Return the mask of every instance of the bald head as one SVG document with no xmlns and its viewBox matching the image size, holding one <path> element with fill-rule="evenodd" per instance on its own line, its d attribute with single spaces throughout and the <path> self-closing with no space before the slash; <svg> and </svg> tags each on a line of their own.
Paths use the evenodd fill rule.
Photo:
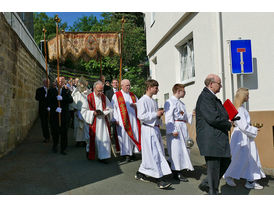
<svg viewBox="0 0 274 206">
<path fill-rule="evenodd" d="M 218 75 L 214 74 L 209 74 L 206 78 L 204 82 L 206 87 L 208 87 L 210 84 L 211 83 L 216 81 L 218 77 L 220 80 L 220 77 Z"/>
<path fill-rule="evenodd" d="M 130 85 L 131 87 L 130 82 L 128 79 L 123 79 L 121 82 L 121 87 L 124 92 L 127 93 L 130 91 Z"/>
<path fill-rule="evenodd" d="M 221 79 L 218 75 L 214 74 L 209 74 L 206 78 L 204 82 L 206 87 L 209 89 L 215 94 L 219 92 L 222 86 L 221 81 Z"/>
<path fill-rule="evenodd" d="M 50 80 L 48 79 L 44 79 L 43 81 L 43 85 L 48 88 L 50 84 Z"/>
</svg>

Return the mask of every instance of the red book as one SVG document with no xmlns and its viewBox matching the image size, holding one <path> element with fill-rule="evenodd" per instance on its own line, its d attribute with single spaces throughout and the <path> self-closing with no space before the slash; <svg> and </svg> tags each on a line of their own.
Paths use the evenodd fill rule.
<svg viewBox="0 0 274 206">
<path fill-rule="evenodd" d="M 238 113 L 238 111 L 237 110 L 229 99 L 227 99 L 224 103 L 223 105 L 227 112 L 229 116 L 229 119 L 232 120 Z"/>
</svg>

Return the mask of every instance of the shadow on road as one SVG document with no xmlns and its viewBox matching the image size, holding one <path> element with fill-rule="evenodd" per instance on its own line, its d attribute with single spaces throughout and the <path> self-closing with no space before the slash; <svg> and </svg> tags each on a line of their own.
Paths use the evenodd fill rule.
<svg viewBox="0 0 274 206">
<path fill-rule="evenodd" d="M 42 143 L 43 138 L 41 137 L 40 122 L 36 121 L 31 131 L 24 141 L 17 146 L 14 150 L 2 158 L 0 160 L 0 194 L 5 195 L 22 195 L 27 194 L 36 195 L 51 195 L 60 193 L 79 187 L 121 174 L 121 170 L 116 159 L 110 159 L 108 164 L 101 163 L 96 160 L 86 160 L 85 147 L 76 147 L 73 138 L 73 130 L 69 128 L 68 155 L 62 155 L 59 153 L 51 153 L 52 143 Z"/>
</svg>

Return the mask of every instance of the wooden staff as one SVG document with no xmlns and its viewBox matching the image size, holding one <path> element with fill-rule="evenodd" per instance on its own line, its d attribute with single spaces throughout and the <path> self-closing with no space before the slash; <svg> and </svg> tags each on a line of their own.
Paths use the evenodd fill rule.
<svg viewBox="0 0 274 206">
<path fill-rule="evenodd" d="M 45 36 L 46 30 L 44 27 L 43 30 L 42 30 L 44 34 L 44 46 L 45 58 L 46 72 L 47 87 L 47 91 L 48 93 L 49 85 L 48 70 L 47 68 L 48 64 L 47 66 L 47 53 L 46 44 L 46 40 Z M 50 118 L 50 111 L 48 111 L 48 121 Z"/>
<path fill-rule="evenodd" d="M 57 51 L 57 75 L 58 91 L 58 95 L 60 95 L 60 84 L 59 69 L 59 50 L 58 35 L 58 23 L 60 22 L 60 18 L 59 20 L 58 15 L 57 16 L 56 14 L 54 19 L 56 23 L 56 35 Z M 59 113 L 59 127 L 61 127 L 61 113 Z M 60 105 L 60 100 L 58 100 L 58 107 L 62 107 Z"/>
<path fill-rule="evenodd" d="M 123 15 L 121 22 L 122 23 L 121 34 L 121 45 L 120 60 L 120 69 L 119 84 L 119 91 L 121 88 L 122 73 L 122 57 L 123 43 L 123 38 L 124 26 L 125 20 Z"/>
<path fill-rule="evenodd" d="M 47 86 L 47 90 L 49 88 L 48 81 L 48 76 L 47 61 L 47 56 L 46 45 L 46 41 L 45 36 L 46 30 L 47 29 L 43 28 L 44 38 L 44 46 L 45 58 L 46 72 Z"/>
<path fill-rule="evenodd" d="M 102 56 L 100 54 L 100 79 L 102 76 Z"/>
</svg>

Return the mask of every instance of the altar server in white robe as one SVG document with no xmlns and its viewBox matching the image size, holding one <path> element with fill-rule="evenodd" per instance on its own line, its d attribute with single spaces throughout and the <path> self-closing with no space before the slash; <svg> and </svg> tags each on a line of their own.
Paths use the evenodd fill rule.
<svg viewBox="0 0 274 206">
<path fill-rule="evenodd" d="M 81 114 L 81 111 L 83 104 L 84 101 L 87 101 L 87 97 L 91 92 L 87 87 L 87 81 L 83 78 L 81 77 L 78 82 L 77 88 L 72 92 L 73 101 L 72 105 L 74 110 L 75 110 L 74 115 L 74 136 L 76 143 L 77 146 L 80 146 L 80 144 L 85 143 L 87 138 L 89 135 L 89 126 L 84 120 Z"/>
<path fill-rule="evenodd" d="M 255 139 L 259 130 L 258 128 L 250 125 L 250 117 L 248 111 L 243 107 L 243 103 L 248 101 L 249 97 L 248 89 L 244 88 L 239 88 L 236 93 L 234 102 L 234 106 L 238 109 L 238 115 L 241 119 L 234 122 L 235 126 L 231 137 L 231 141 L 230 146 L 231 150 L 232 160 L 227 170 L 224 175 L 224 177 L 228 185 L 232 186 L 236 186 L 234 179 L 238 179 L 242 178 L 247 180 L 244 186 L 248 189 L 263 189 L 263 187 L 255 181 L 266 177 L 262 169 L 258 153 L 254 139 Z"/>
<path fill-rule="evenodd" d="M 165 112 L 166 131 L 168 154 L 169 152 L 169 157 L 168 161 L 169 161 L 174 178 L 183 182 L 187 182 L 189 180 L 182 175 L 182 170 L 186 169 L 193 171 L 194 169 L 191 162 L 190 157 L 190 152 L 186 146 L 186 142 L 189 138 L 188 130 L 186 123 L 192 124 L 192 114 L 187 114 L 185 104 L 179 99 L 185 97 L 185 89 L 183 84 L 175 84 L 172 89 L 173 92 L 173 96 L 165 102 L 164 108 Z"/>
<path fill-rule="evenodd" d="M 87 100 L 83 102 L 83 105 L 81 110 L 81 114 L 83 118 L 89 125 L 89 138 L 87 141 L 87 159 L 95 159 L 95 148 L 97 148 L 98 159 L 100 162 L 107 163 L 106 159 L 111 158 L 110 137 L 110 127 L 108 119 L 108 115 L 110 115 L 113 111 L 112 106 L 110 102 L 103 93 L 104 85 L 100 80 L 94 83 L 93 89 L 94 87 L 94 92 L 88 95 Z"/>
<path fill-rule="evenodd" d="M 141 148 L 140 140 L 141 138 L 141 132 L 140 134 L 141 127 L 140 122 L 137 118 L 137 112 L 135 103 L 139 100 L 130 90 L 130 82 L 127 78 L 121 81 L 121 90 L 115 93 L 112 98 L 112 104 L 114 111 L 113 115 L 113 119 L 116 123 L 118 137 L 120 148 L 120 155 L 126 158 L 121 162 L 125 163 L 134 160 L 134 153 L 138 153 Z"/>
<path fill-rule="evenodd" d="M 160 119 L 164 112 L 163 108 L 159 109 L 156 101 L 151 98 L 158 93 L 158 81 L 150 79 L 146 81 L 146 93 L 137 103 L 137 115 L 139 119 L 142 123 L 141 130 L 141 145 L 142 161 L 138 171 L 135 176 L 135 179 L 140 180 L 147 182 L 151 179 L 156 181 L 158 188 L 163 189 L 170 187 L 171 183 L 167 182 L 164 176 L 171 174 L 171 170 L 165 157 L 164 149 L 161 135 L 160 130 L 161 119 Z"/>
</svg>

